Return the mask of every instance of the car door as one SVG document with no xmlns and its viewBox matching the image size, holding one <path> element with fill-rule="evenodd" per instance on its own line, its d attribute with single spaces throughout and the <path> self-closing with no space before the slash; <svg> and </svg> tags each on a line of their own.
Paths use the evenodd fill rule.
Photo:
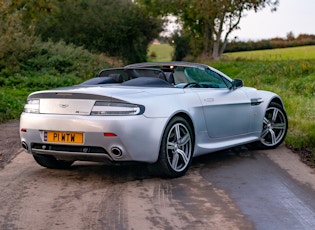
<svg viewBox="0 0 315 230">
<path fill-rule="evenodd" d="M 248 98 L 241 89 L 237 89 L 233 90 L 219 88 L 221 89 L 201 89 L 197 92 L 200 98 L 201 102 L 203 106 L 203 110 L 206 122 L 207 130 L 210 138 L 223 138 L 242 135 L 249 133 L 250 121 L 250 102 Z"/>
<path fill-rule="evenodd" d="M 210 138 L 227 138 L 246 134 L 249 132 L 250 124 L 251 105 L 250 100 L 242 88 L 232 88 L 229 81 L 218 73 L 210 69 L 195 69 L 192 71 L 185 71 L 189 73 L 190 77 L 198 81 L 200 88 L 192 88 L 191 90 L 195 91 L 199 95 L 203 108 L 204 115 L 206 122 L 206 127 Z"/>
</svg>

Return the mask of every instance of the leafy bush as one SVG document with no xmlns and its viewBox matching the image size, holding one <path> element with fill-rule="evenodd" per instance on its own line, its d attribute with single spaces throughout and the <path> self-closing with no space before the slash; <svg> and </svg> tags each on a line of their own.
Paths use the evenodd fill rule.
<svg viewBox="0 0 315 230">
<path fill-rule="evenodd" d="M 70 44 L 66 45 L 63 41 L 55 43 L 50 41 L 43 42 L 31 33 L 33 32 L 26 33 L 23 31 L 20 11 L 14 13 L 6 16 L 0 15 L 0 122 L 4 122 L 13 119 L 17 119 L 22 111 L 25 100 L 28 94 L 33 91 L 59 87 L 77 84 L 88 78 L 94 77 L 101 68 L 109 67 L 108 58 L 100 54 L 93 54 L 82 48 Z M 4 8 L 0 8 L 0 13 L 4 13 Z"/>
<path fill-rule="evenodd" d="M 71 44 L 68 45 L 64 42 L 60 42 L 54 43 L 49 41 L 47 42 L 41 42 L 37 43 L 33 50 L 24 62 L 19 65 L 20 72 L 40 72 L 46 74 L 56 75 L 61 74 L 71 74 L 84 79 L 90 78 L 94 76 L 99 69 L 110 66 L 106 61 L 106 58 L 102 55 L 93 54 L 86 50 L 81 47 L 77 47 Z"/>
<path fill-rule="evenodd" d="M 37 43 L 39 39 L 35 37 L 25 33 L 21 24 L 21 13 L 18 11 L 15 12 L 6 17 L 2 15 L 4 9 L 0 8 L 0 14 L 2 17 L 0 17 L 0 72 L 4 71 L 8 76 L 13 72 L 19 71 L 19 63 L 23 62 L 32 51 L 33 49 L 33 45 Z"/>
<path fill-rule="evenodd" d="M 57 9 L 48 14 L 43 14 L 41 18 L 36 25 L 36 32 L 45 40 L 52 39 L 55 41 L 63 40 L 68 43 L 72 43 L 78 46 L 82 46 L 91 51 L 105 52 L 108 55 L 118 57 L 126 63 L 142 62 L 146 60 L 147 56 L 147 46 L 153 39 L 157 37 L 162 27 L 162 21 L 155 17 L 151 17 L 149 12 L 144 11 L 142 7 L 130 1 L 122 0 L 88 0 L 82 1 L 65 0 L 56 2 L 55 6 Z M 67 21 L 67 26 L 65 26 L 65 18 Z"/>
<path fill-rule="evenodd" d="M 25 75 L 31 75 L 31 73 L 38 73 L 55 75 L 62 74 L 72 74 L 84 79 L 94 76 L 99 69 L 108 66 L 105 55 L 93 54 L 81 47 L 77 47 L 73 45 L 62 42 L 53 43 L 52 41 L 42 42 L 40 38 L 34 36 L 33 25 L 28 25 L 30 30 L 26 31 L 23 25 L 23 10 L 14 10 L 13 13 L 8 9 L 9 4 L 1 5 L 0 3 L 0 77 L 8 77 L 18 73 Z"/>
<path fill-rule="evenodd" d="M 178 32 L 174 34 L 172 38 L 174 42 L 173 44 L 174 48 L 174 53 L 172 59 L 176 61 L 181 61 L 191 52 L 189 40 L 189 35 L 182 35 Z"/>
<path fill-rule="evenodd" d="M 21 90 L 0 88 L 0 123 L 6 122 L 6 121 L 19 118 L 21 112 L 23 108 L 25 101 L 28 92 Z"/>
<path fill-rule="evenodd" d="M 19 118 L 20 115 L 23 109 L 23 106 L 27 97 L 31 92 L 39 90 L 43 90 L 47 89 L 67 86 L 81 83 L 82 79 L 78 77 L 71 75 L 49 75 L 35 74 L 27 76 L 19 74 L 14 74 L 13 76 L 7 77 L 0 76 L 0 123 L 6 122 L 6 121 Z"/>
</svg>

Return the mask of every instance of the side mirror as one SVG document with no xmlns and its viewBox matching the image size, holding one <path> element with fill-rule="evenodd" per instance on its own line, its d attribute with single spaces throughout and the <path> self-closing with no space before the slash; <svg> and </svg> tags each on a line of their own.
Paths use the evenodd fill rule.
<svg viewBox="0 0 315 230">
<path fill-rule="evenodd" d="M 232 81 L 232 85 L 231 89 L 236 89 L 244 86 L 243 80 L 239 79 L 235 79 Z"/>
</svg>

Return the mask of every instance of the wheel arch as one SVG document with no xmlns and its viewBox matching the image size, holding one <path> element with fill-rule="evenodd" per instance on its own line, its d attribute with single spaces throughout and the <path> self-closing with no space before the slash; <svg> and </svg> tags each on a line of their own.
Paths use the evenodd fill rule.
<svg viewBox="0 0 315 230">
<path fill-rule="evenodd" d="M 186 113 L 181 111 L 182 112 L 178 112 L 174 114 L 169 118 L 168 123 L 167 121 L 163 130 L 163 134 L 164 133 L 167 125 L 174 117 L 181 117 L 185 119 L 189 124 L 193 133 L 193 147 L 195 148 L 196 133 L 195 129 L 194 124 L 191 117 Z M 161 145 L 162 139 L 160 142 L 160 147 Z"/>
<path fill-rule="evenodd" d="M 179 116 L 185 119 L 189 124 L 190 125 L 193 132 L 194 138 L 195 140 L 195 131 L 193 122 L 190 116 L 187 114 L 183 112 L 179 112 L 181 113 L 177 113 L 177 114 L 173 116 Z"/>
<path fill-rule="evenodd" d="M 268 106 L 273 102 L 277 103 L 278 104 L 284 109 L 285 108 L 284 105 L 283 100 L 282 102 L 281 98 L 277 97 L 275 97 L 271 99 L 268 105 Z"/>
<path fill-rule="evenodd" d="M 262 149 L 273 149 L 280 145 L 285 139 L 287 133 L 288 127 L 288 120 L 284 107 L 282 100 L 281 101 L 281 98 L 274 97 L 269 103 L 267 109 L 271 108 L 271 113 L 269 112 L 268 111 L 269 115 L 267 115 L 267 110 L 266 110 L 263 123 L 263 131 L 262 129 L 260 140 L 255 143 L 257 148 Z M 275 114 L 274 111 L 278 111 Z"/>
<path fill-rule="evenodd" d="M 194 155 L 195 143 L 196 136 L 195 138 L 195 132 L 194 128 L 193 121 L 190 116 L 186 113 L 182 111 L 178 111 L 178 112 L 169 117 L 168 121 L 165 123 L 165 127 L 163 128 L 163 132 L 160 143 L 160 150 L 159 155 L 157 161 L 149 166 L 149 171 L 155 175 L 158 175 L 164 177 L 170 178 L 174 178 L 179 177 L 184 175 L 188 169 L 192 161 Z M 170 163 L 167 151 L 165 146 L 166 146 L 168 135 L 166 132 L 170 132 L 176 122 L 180 122 L 187 127 L 188 126 L 191 133 L 191 139 L 192 143 L 190 151 L 190 157 L 185 159 L 188 161 L 183 160 L 181 164 L 184 164 L 180 170 L 174 169 L 174 165 Z M 164 139 L 164 134 L 167 134 Z M 176 162 L 176 168 L 178 166 Z M 179 157 L 183 159 L 185 158 Z"/>
</svg>

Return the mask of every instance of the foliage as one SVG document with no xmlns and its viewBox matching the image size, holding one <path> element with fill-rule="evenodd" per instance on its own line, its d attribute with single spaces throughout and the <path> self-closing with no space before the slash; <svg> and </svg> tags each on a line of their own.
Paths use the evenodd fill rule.
<svg viewBox="0 0 315 230">
<path fill-rule="evenodd" d="M 11 14 L 7 15 L 5 13 L 8 9 L 3 6 L 0 10 L 1 17 L 0 18 L 0 72 L 4 69 L 11 71 L 19 71 L 18 65 L 21 61 L 27 59 L 27 57 L 32 51 L 34 44 L 38 42 L 37 38 L 29 34 L 24 33 L 24 29 L 22 25 L 22 15 L 20 11 L 16 11 Z"/>
<path fill-rule="evenodd" d="M 189 36 L 186 34 L 181 34 L 178 32 L 172 36 L 174 49 L 174 54 L 172 59 L 176 61 L 180 61 L 190 54 Z"/>
<path fill-rule="evenodd" d="M 23 107 L 23 105 L 25 102 L 26 94 L 20 91 L 22 90 L 17 90 L 0 88 L 0 123 L 2 123 L 12 119 L 16 119 L 19 117 Z"/>
<path fill-rule="evenodd" d="M 165 16 L 171 14 L 179 17 L 183 24 L 184 33 L 191 34 L 190 39 L 193 44 L 197 44 L 196 48 L 202 47 L 201 51 L 203 56 L 219 59 L 225 48 L 228 41 L 228 37 L 232 31 L 237 30 L 241 19 L 246 11 L 252 10 L 257 11 L 269 6 L 273 9 L 274 11 L 279 2 L 278 0 L 237 0 L 233 1 L 229 0 L 223 0 L 219 1 L 215 0 L 173 0 L 171 1 L 167 0 L 138 0 L 138 2 L 148 9 L 152 10 L 157 15 L 161 15 Z"/>
<path fill-rule="evenodd" d="M 42 42 L 36 38 L 31 48 L 26 50 L 24 46 L 14 48 L 8 53 L 3 54 L 4 58 L 0 60 L 0 79 L 9 77 L 16 76 L 16 74 L 32 75 L 32 73 L 38 73 L 54 75 L 67 74 L 71 74 L 83 79 L 89 78 L 95 75 L 99 68 L 108 67 L 107 59 L 103 55 L 93 54 L 85 50 L 81 47 L 76 47 L 71 44 L 67 45 L 63 42 L 54 43 L 50 41 L 46 42 Z M 0 80 L 0 86 L 2 85 Z M 0 51 L 1 53 L 1 46 Z"/>
<path fill-rule="evenodd" d="M 295 47 L 304 46 L 315 45 L 315 35 L 301 34 L 296 38 L 291 34 L 289 33 L 287 39 L 279 38 L 267 39 L 256 41 L 238 41 L 234 40 L 234 41 L 228 43 L 225 52 L 234 52 L 245 51 L 256 50 L 273 49 L 278 48 Z"/>
<path fill-rule="evenodd" d="M 107 58 L 102 55 L 92 54 L 81 48 L 70 45 L 66 45 L 62 42 L 57 43 L 49 42 L 44 43 L 36 40 L 31 50 L 23 56 L 16 54 L 19 58 L 19 62 L 11 62 L 9 58 L 5 58 L 0 62 L 4 64 L 0 72 L 0 122 L 4 122 L 13 119 L 17 119 L 22 110 L 27 95 L 33 91 L 60 87 L 77 84 L 88 78 L 94 77 L 101 68 L 108 67 Z M 12 50 L 15 53 L 24 49 Z"/>
<path fill-rule="evenodd" d="M 30 93 L 37 90 L 41 90 L 59 87 L 81 83 L 82 79 L 79 78 L 72 75 L 58 75 L 60 76 L 52 75 L 33 74 L 34 75 L 26 75 L 16 74 L 10 77 L 6 77 L 0 76 L 0 123 L 2 123 L 14 119 L 18 119 L 23 109 L 24 104 L 27 97 Z"/>
<path fill-rule="evenodd" d="M 107 64 L 104 56 L 100 55 L 92 54 L 81 47 L 77 47 L 71 44 L 67 45 L 63 42 L 54 43 L 50 41 L 43 42 L 32 33 L 32 28 L 26 33 L 23 25 L 25 16 L 23 10 L 12 10 L 12 5 L 9 4 L 5 5 L 0 5 L 0 13 L 2 13 L 0 17 L 0 76 L 6 77 L 11 76 L 17 73 L 21 74 L 35 72 L 41 72 L 44 74 L 66 74 L 71 73 L 83 78 L 88 77 L 102 66 Z M 16 4 L 21 1 L 17 1 Z"/>
<path fill-rule="evenodd" d="M 65 0 L 56 2 L 57 10 L 43 16 L 36 25 L 36 31 L 44 40 L 51 39 L 56 42 L 62 39 L 68 43 L 72 43 L 78 46 L 83 46 L 89 50 L 95 52 L 103 52 L 110 56 L 116 56 L 122 59 L 126 64 L 136 62 L 146 61 L 147 49 L 149 42 L 156 38 L 161 30 L 162 21 L 151 17 L 135 4 L 131 1 L 127 0 L 119 0 L 115 1 L 107 0 L 84 0 L 80 1 Z"/>
<path fill-rule="evenodd" d="M 57 75 L 62 74 L 71 74 L 83 79 L 86 79 L 95 76 L 96 72 L 101 68 L 110 66 L 106 61 L 106 57 L 100 54 L 93 54 L 86 50 L 81 47 L 77 47 L 71 44 L 66 45 L 64 42 L 60 42 L 54 43 L 50 41 L 38 43 L 29 57 L 24 63 L 20 64 L 20 70 L 22 73 L 31 71 L 48 73 Z"/>
<path fill-rule="evenodd" d="M 18 13 L 16 12 L 22 13 L 22 21 L 21 25 L 23 26 L 26 33 L 30 32 L 32 33 L 33 32 L 32 28 L 31 28 L 34 22 L 38 22 L 40 19 L 41 15 L 46 14 L 48 14 L 55 10 L 56 10 L 55 4 L 57 0 L 49 0 L 51 1 L 43 0 L 13 0 L 15 1 L 9 0 L 2 0 L 0 3 L 0 9 L 2 17 L 5 18 L 13 14 Z"/>
<path fill-rule="evenodd" d="M 55 43 L 50 41 L 43 42 L 33 34 L 31 26 L 27 32 L 25 31 L 24 10 L 19 10 L 13 6 L 24 1 L 1 1 L 0 4 L 0 122 L 4 122 L 13 119 L 17 119 L 22 110 L 26 98 L 29 93 L 35 90 L 45 89 L 77 84 L 87 78 L 93 77 L 101 68 L 108 67 L 108 58 L 103 55 L 91 53 L 81 47 L 77 47 L 70 44 L 66 45 L 63 41 Z"/>
</svg>

